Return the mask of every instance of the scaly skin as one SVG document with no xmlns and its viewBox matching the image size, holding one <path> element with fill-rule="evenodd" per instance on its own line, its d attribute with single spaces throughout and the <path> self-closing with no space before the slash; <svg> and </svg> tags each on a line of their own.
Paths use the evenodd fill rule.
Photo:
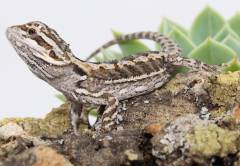
<svg viewBox="0 0 240 166">
<path fill-rule="evenodd" d="M 98 130 L 109 130 L 114 123 L 117 115 L 116 109 L 120 101 L 150 92 L 160 87 L 168 81 L 173 71 L 179 66 L 185 66 L 195 70 L 205 70 L 210 71 L 215 70 L 211 67 L 192 59 L 188 59 L 181 57 L 181 49 L 172 40 L 161 34 L 154 32 L 141 32 L 124 35 L 101 46 L 105 48 L 117 43 L 134 39 L 149 39 L 155 41 L 161 45 L 162 50 L 158 52 L 148 52 L 135 55 L 117 62 L 105 63 L 93 63 L 81 60 L 74 56 L 70 49 L 68 44 L 52 29 L 42 22 L 37 21 L 14 26 L 8 28 L 6 33 L 9 40 L 19 55 L 28 66 L 31 71 L 38 77 L 43 80 L 64 94 L 68 100 L 72 102 L 71 117 L 71 123 L 76 134 L 82 110 L 82 104 L 89 103 L 100 105 L 106 105 L 106 108 L 101 118 L 95 128 Z M 101 49 L 97 49 L 89 58 L 98 53 Z"/>
</svg>

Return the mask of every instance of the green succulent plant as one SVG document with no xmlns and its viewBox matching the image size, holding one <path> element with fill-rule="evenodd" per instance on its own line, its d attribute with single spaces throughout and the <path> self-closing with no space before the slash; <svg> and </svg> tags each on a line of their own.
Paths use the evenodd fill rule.
<svg viewBox="0 0 240 166">
<path fill-rule="evenodd" d="M 240 65 L 238 61 L 240 58 L 240 13 L 238 13 L 228 20 L 225 20 L 218 12 L 211 8 L 212 7 L 207 6 L 200 12 L 193 22 L 190 30 L 188 30 L 171 20 L 167 18 L 163 18 L 159 27 L 157 31 L 168 36 L 174 40 L 179 44 L 182 49 L 182 56 L 196 59 L 208 64 L 216 64 L 214 65 L 228 64 L 223 71 L 233 71 L 240 70 Z M 119 44 L 120 51 L 118 52 L 110 48 L 104 50 L 103 49 L 101 53 L 94 57 L 97 62 L 103 62 L 110 61 L 116 59 L 120 59 L 135 53 L 144 52 L 151 49 L 141 41 L 137 40 L 131 40 L 133 41 L 124 42 Z M 122 34 L 116 31 L 112 31 L 114 38 Z M 159 50 L 161 46 L 156 45 L 155 49 Z"/>
</svg>

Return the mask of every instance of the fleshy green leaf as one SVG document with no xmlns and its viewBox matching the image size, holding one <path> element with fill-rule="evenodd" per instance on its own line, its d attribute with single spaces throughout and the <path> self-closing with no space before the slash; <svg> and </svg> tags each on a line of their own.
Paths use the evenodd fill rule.
<svg viewBox="0 0 240 166">
<path fill-rule="evenodd" d="M 229 23 L 232 29 L 240 36 L 240 12 L 236 13 L 229 21 Z"/>
<path fill-rule="evenodd" d="M 238 35 L 236 35 L 238 34 L 234 32 L 228 24 L 225 24 L 223 28 L 215 35 L 214 39 L 218 41 L 222 41 L 223 40 L 229 35 L 230 35 L 235 38 L 235 39 L 240 41 L 240 39 Z"/>
<path fill-rule="evenodd" d="M 94 56 L 95 61 L 100 63 L 104 62 L 104 60 L 102 56 L 103 55 L 96 55 L 98 56 Z"/>
<path fill-rule="evenodd" d="M 54 96 L 62 102 L 66 102 L 67 100 L 65 96 L 61 94 L 57 94 Z"/>
<path fill-rule="evenodd" d="M 101 63 L 103 62 L 107 62 L 115 60 L 119 60 L 123 58 L 123 55 L 120 53 L 110 49 L 103 49 L 102 51 L 101 49 L 101 54 L 94 57 L 96 61 Z"/>
<path fill-rule="evenodd" d="M 172 74 L 173 77 L 177 76 L 176 75 L 176 74 L 181 73 L 185 73 L 189 71 L 189 69 L 187 67 L 181 66 L 177 68 L 176 69 Z"/>
<path fill-rule="evenodd" d="M 230 35 L 226 37 L 222 42 L 223 44 L 233 49 L 236 53 L 239 58 L 240 58 L 240 41 L 236 40 L 235 38 Z"/>
<path fill-rule="evenodd" d="M 176 28 L 172 28 L 174 29 L 169 33 L 169 37 L 173 39 L 175 42 L 179 44 L 179 45 L 182 49 L 182 55 L 186 57 L 187 57 L 189 53 L 190 53 L 195 46 L 194 45 L 190 39 L 183 33 Z"/>
<path fill-rule="evenodd" d="M 127 41 L 125 42 L 119 43 L 119 46 L 121 50 L 124 57 L 134 54 L 138 53 L 145 52 L 149 51 L 149 49 L 146 45 L 141 42 L 137 40 L 129 40 L 131 41 Z M 115 38 L 116 38 L 122 35 L 122 33 L 116 31 L 112 31 L 113 34 Z"/>
<path fill-rule="evenodd" d="M 159 32 L 163 34 L 167 34 L 166 35 L 170 33 L 173 29 L 174 28 L 176 28 L 180 31 L 186 35 L 187 35 L 187 30 L 183 28 L 183 27 L 172 21 L 167 18 L 163 17 L 160 25 L 158 29 L 158 33 Z"/>
<path fill-rule="evenodd" d="M 169 32 L 170 33 L 174 30 L 172 29 L 176 29 L 181 32 L 185 35 L 187 36 L 188 34 L 187 30 L 181 26 L 176 23 L 165 17 L 163 17 L 160 25 L 157 31 L 160 33 L 164 34 L 168 36 L 169 36 Z M 156 44 L 155 48 L 157 49 L 155 50 L 160 50 L 160 45 L 158 44 Z"/>
<path fill-rule="evenodd" d="M 92 126 L 96 123 L 98 115 L 97 108 L 91 108 L 89 111 L 88 118 L 89 124 Z"/>
<path fill-rule="evenodd" d="M 90 115 L 97 117 L 98 115 L 97 109 L 96 108 L 92 108 L 89 112 L 89 116 Z"/>
<path fill-rule="evenodd" d="M 225 69 L 224 67 L 224 71 L 232 71 L 230 72 L 239 71 L 240 69 L 240 65 L 238 60 L 236 57 L 234 58 L 233 59 Z"/>
<path fill-rule="evenodd" d="M 209 37 L 214 37 L 223 26 L 225 22 L 221 15 L 211 8 L 207 6 L 203 11 L 199 13 L 199 14 L 194 21 L 191 30 L 190 35 L 193 41 L 196 45 L 199 44 Z"/>
<path fill-rule="evenodd" d="M 235 56 L 236 56 L 234 51 L 231 48 L 227 47 L 220 43 L 210 38 L 204 42 L 193 50 L 190 54 L 189 57 L 196 59 L 208 64 L 220 64 L 228 62 Z"/>
</svg>

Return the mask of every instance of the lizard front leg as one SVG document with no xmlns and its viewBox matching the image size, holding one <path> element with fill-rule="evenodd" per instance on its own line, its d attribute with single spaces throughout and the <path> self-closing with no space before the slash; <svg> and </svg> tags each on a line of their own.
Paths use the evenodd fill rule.
<svg viewBox="0 0 240 166">
<path fill-rule="evenodd" d="M 100 119 L 95 125 L 95 129 L 98 131 L 107 131 L 111 130 L 112 125 L 113 126 L 116 119 L 118 113 L 117 111 L 117 107 L 119 103 L 119 100 L 115 97 L 108 94 L 105 94 L 105 96 L 109 96 L 107 97 L 108 103 L 108 104 Z"/>
<path fill-rule="evenodd" d="M 116 119 L 117 115 L 117 107 L 119 103 L 119 101 L 116 97 L 109 93 L 105 92 L 90 93 L 88 90 L 84 89 L 77 89 L 75 92 L 78 94 L 75 96 L 80 96 L 84 98 L 84 96 L 88 98 L 88 100 L 94 101 L 94 100 L 96 101 L 101 100 L 99 99 L 106 101 L 103 103 L 105 104 L 96 102 L 95 104 L 106 105 L 107 105 L 105 111 L 104 111 L 102 116 L 101 116 L 100 120 L 97 121 L 95 125 L 95 129 L 98 131 L 102 130 L 106 130 L 107 131 L 111 129 L 112 125 L 114 125 L 114 120 Z"/>
<path fill-rule="evenodd" d="M 107 106 L 100 119 L 100 120 L 97 121 L 95 125 L 95 128 L 97 131 L 102 130 L 110 130 L 117 116 L 117 107 L 119 103 L 119 100 L 114 96 L 106 92 L 90 93 L 88 90 L 84 89 L 77 89 L 76 92 L 78 95 L 84 97 L 85 95 L 88 99 L 89 100 L 96 100 L 100 99 L 105 100 Z M 103 104 L 101 103 L 94 103 L 97 104 Z"/>
<path fill-rule="evenodd" d="M 72 129 L 74 132 L 74 134 L 78 135 L 78 128 L 80 124 L 80 119 L 82 111 L 82 109 L 83 105 L 81 104 L 72 102 L 71 104 L 70 115 L 69 113 L 70 117 L 70 130 Z"/>
</svg>

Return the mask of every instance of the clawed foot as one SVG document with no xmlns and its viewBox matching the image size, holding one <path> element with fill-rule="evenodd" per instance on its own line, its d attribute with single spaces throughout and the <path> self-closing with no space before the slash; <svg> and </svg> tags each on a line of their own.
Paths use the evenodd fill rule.
<svg viewBox="0 0 240 166">
<path fill-rule="evenodd" d="M 63 133 L 68 135 L 69 133 L 69 135 L 74 133 L 73 129 L 74 128 L 70 127 L 64 131 L 65 132 Z"/>
<path fill-rule="evenodd" d="M 76 129 L 75 131 L 73 127 L 69 127 L 68 129 L 64 131 L 64 134 L 69 135 L 74 135 L 79 136 L 80 135 Z"/>
<path fill-rule="evenodd" d="M 105 132 L 109 132 L 109 131 L 113 130 L 113 127 L 115 123 L 114 122 L 114 121 L 109 122 L 107 123 L 103 123 L 100 121 L 96 123 L 93 127 L 93 129 L 97 132 L 101 133 Z"/>
</svg>

